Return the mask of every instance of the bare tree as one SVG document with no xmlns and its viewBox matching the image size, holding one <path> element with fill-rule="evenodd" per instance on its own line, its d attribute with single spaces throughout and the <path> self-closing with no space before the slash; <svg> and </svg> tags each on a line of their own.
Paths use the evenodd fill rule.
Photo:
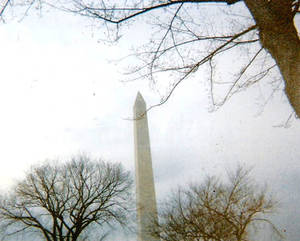
<svg viewBox="0 0 300 241">
<path fill-rule="evenodd" d="M 171 80 L 168 92 L 158 105 L 165 103 L 180 83 L 191 76 L 201 67 L 207 67 L 210 71 L 210 85 L 212 96 L 212 104 L 216 107 L 221 105 L 234 93 L 260 81 L 277 66 L 283 78 L 287 97 L 297 116 L 300 117 L 300 42 L 298 33 L 294 23 L 295 17 L 299 10 L 300 0 L 160 0 L 106 0 L 93 1 L 73 0 L 69 1 L 33 0 L 29 1 L 17 0 L 4 0 L 0 16 L 4 16 L 4 10 L 11 6 L 27 6 L 26 15 L 31 6 L 40 7 L 44 4 L 87 17 L 104 24 L 110 34 L 113 28 L 116 34 L 115 39 L 119 39 L 119 32 L 122 26 L 135 20 L 141 21 L 144 19 L 156 27 L 148 44 L 138 49 L 135 55 L 141 62 L 132 72 L 136 74 L 138 78 L 147 78 L 156 83 L 157 79 L 166 77 L 168 72 Z M 243 49 L 249 53 L 242 52 L 239 62 L 234 62 L 234 66 L 227 67 L 236 69 L 234 77 L 229 80 L 215 79 L 216 66 L 223 66 L 232 59 L 225 58 Z M 216 91 L 221 85 L 224 94 L 220 100 L 214 97 Z M 275 83 L 275 90 L 282 84 L 282 78 Z M 228 8 L 228 14 L 224 13 Z"/>
<path fill-rule="evenodd" d="M 7 196 L 1 195 L 0 204 L 0 225 L 4 238 L 8 238 L 15 235 L 32 233 L 42 235 L 43 240 L 52 241 L 62 241 L 91 240 L 92 233 L 98 233 L 101 228 L 106 225 L 119 224 L 123 225 L 127 223 L 128 214 L 131 203 L 131 191 L 132 181 L 129 172 L 124 171 L 121 165 L 104 162 L 101 160 L 92 160 L 88 157 L 84 155 L 74 157 L 70 162 L 55 164 L 49 163 L 33 167 L 24 180 L 18 182 L 13 190 Z M 104 229 L 101 236 L 107 236 Z"/>
<path fill-rule="evenodd" d="M 152 227 L 150 228 L 152 235 L 164 241 L 178 241 L 182 240 L 191 241 L 243 241 L 252 240 L 250 237 L 250 228 L 256 226 L 257 229 L 262 221 L 270 224 L 278 235 L 282 236 L 268 218 L 267 215 L 273 212 L 276 205 L 276 203 L 264 190 L 253 184 L 249 176 L 249 171 L 239 167 L 235 173 L 228 175 L 228 182 L 221 182 L 213 177 L 208 177 L 203 184 L 198 185 L 194 184 L 185 189 L 178 189 L 178 191 L 173 193 L 167 201 L 160 212 L 160 222 L 154 222 Z"/>
</svg>

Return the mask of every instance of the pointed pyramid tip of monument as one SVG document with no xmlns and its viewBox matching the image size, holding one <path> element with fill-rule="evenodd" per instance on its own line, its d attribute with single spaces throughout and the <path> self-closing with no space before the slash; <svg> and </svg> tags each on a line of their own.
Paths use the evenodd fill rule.
<svg viewBox="0 0 300 241">
<path fill-rule="evenodd" d="M 143 97 L 139 91 L 138 91 L 135 102 L 135 106 L 137 103 L 141 103 L 145 104 L 145 101 Z"/>
<path fill-rule="evenodd" d="M 140 91 L 137 92 L 137 97 L 135 98 L 142 98 L 143 100 L 142 93 L 141 95 Z"/>
</svg>

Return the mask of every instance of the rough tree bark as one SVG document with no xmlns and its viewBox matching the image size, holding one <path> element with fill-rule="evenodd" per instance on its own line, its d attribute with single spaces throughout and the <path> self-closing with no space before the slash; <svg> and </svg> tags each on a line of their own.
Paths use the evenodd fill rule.
<svg viewBox="0 0 300 241">
<path fill-rule="evenodd" d="M 272 56 L 276 62 L 279 68 L 285 83 L 285 91 L 290 103 L 294 109 L 299 119 L 300 115 L 300 42 L 296 27 L 293 22 L 294 16 L 297 11 L 299 6 L 295 6 L 295 10 L 291 9 L 292 3 L 294 1 L 288 0 L 278 0 L 274 1 L 260 0 L 243 0 L 251 13 L 259 29 L 260 41 L 262 45 Z"/>
</svg>

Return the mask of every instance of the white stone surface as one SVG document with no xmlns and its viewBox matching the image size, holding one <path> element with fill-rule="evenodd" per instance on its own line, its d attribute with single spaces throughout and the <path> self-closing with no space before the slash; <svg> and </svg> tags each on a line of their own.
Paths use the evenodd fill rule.
<svg viewBox="0 0 300 241">
<path fill-rule="evenodd" d="M 137 204 L 137 213 L 138 235 L 138 241 L 159 241 L 151 237 L 148 233 L 148 227 L 149 223 L 155 219 L 157 220 L 157 214 L 156 199 L 154 182 L 152 166 L 152 161 L 150 147 L 150 141 L 148 127 L 146 108 L 146 104 L 141 94 L 138 92 L 134 106 L 134 131 L 135 153 L 136 196 Z"/>
</svg>

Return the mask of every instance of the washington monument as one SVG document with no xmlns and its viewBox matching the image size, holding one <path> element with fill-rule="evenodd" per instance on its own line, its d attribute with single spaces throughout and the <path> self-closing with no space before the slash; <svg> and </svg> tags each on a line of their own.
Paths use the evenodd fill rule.
<svg viewBox="0 0 300 241">
<path fill-rule="evenodd" d="M 148 230 L 148 226 L 153 220 L 157 221 L 157 212 L 155 192 L 153 173 L 152 166 L 152 161 L 150 147 L 150 143 L 147 119 L 146 104 L 141 94 L 138 92 L 134 106 L 134 132 L 135 154 L 135 167 L 137 212 L 138 237 L 138 241 L 160 241 L 154 238 L 149 235 Z"/>
</svg>

